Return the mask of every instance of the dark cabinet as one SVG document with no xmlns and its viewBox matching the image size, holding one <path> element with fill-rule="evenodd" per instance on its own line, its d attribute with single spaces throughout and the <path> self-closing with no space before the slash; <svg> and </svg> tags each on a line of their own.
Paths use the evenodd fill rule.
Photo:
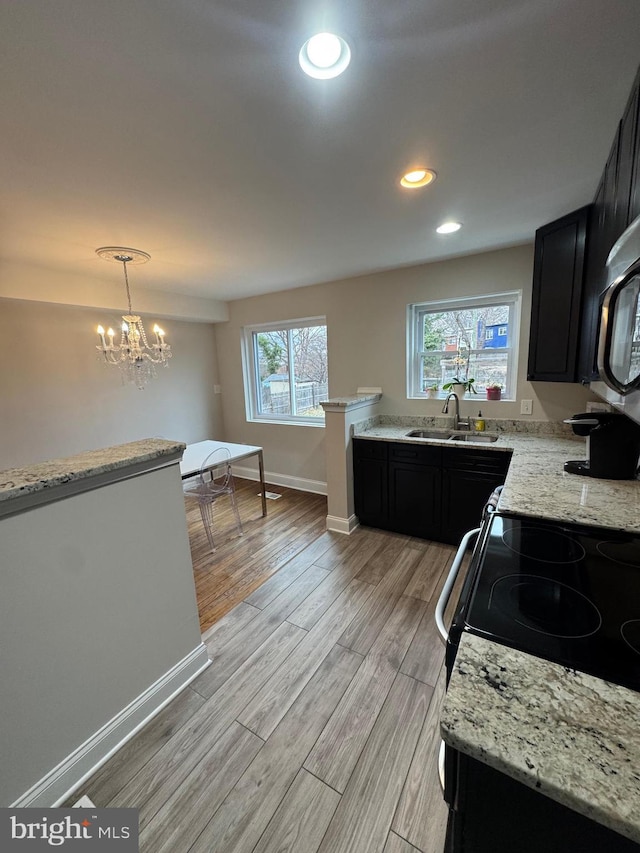
<svg viewBox="0 0 640 853">
<path fill-rule="evenodd" d="M 447 770 L 452 766 L 456 789 L 449 815 L 445 853 L 541 853 L 602 853 L 637 853 L 638 844 L 531 788 L 471 757 L 447 748 Z"/>
<path fill-rule="evenodd" d="M 586 206 L 543 227 L 536 232 L 534 259 L 532 306 L 528 369 L 528 380 L 575 382 L 576 377 L 585 250 L 590 206 Z"/>
<path fill-rule="evenodd" d="M 636 217 L 640 215 L 640 99 L 639 88 L 637 85 L 634 90 L 635 98 L 635 133 L 633 147 L 630 184 L 628 222 L 632 222 Z"/>
<path fill-rule="evenodd" d="M 631 221 L 640 215 L 640 110 L 639 79 L 637 76 L 619 125 L 587 220 L 587 207 L 539 229 L 536 234 L 528 379 L 533 380 L 587 383 L 598 378 L 596 359 L 602 297 L 606 284 L 606 261 L 612 247 Z"/>
<path fill-rule="evenodd" d="M 615 240 L 622 233 L 631 220 L 631 207 L 632 185 L 634 174 L 634 163 L 636 152 L 637 120 L 638 114 L 638 89 L 634 88 L 621 121 L 619 131 L 618 158 L 616 184 L 616 200 L 613 226 Z"/>
<path fill-rule="evenodd" d="M 466 448 L 451 448 L 434 445 L 386 442 L 354 438 L 354 482 L 355 512 L 362 524 L 428 539 L 457 544 L 466 531 L 478 525 L 483 507 L 494 488 L 504 482 L 511 456 L 508 452 Z"/>
<path fill-rule="evenodd" d="M 605 267 L 606 255 L 604 222 L 605 210 L 604 200 L 605 194 L 605 176 L 603 176 L 594 199 L 591 216 L 587 252 L 585 278 L 583 292 L 581 323 L 581 332 L 578 361 L 578 379 L 585 384 L 597 378 L 596 349 L 598 331 L 601 293 L 605 285 Z"/>
<path fill-rule="evenodd" d="M 615 242 L 631 221 L 640 215 L 640 151 L 638 78 L 637 78 L 619 125 L 594 199 L 588 232 L 588 242 L 580 327 L 580 335 L 577 379 L 585 383 L 598 378 L 596 359 L 602 294 L 606 286 L 606 263 L 609 253 Z"/>
<path fill-rule="evenodd" d="M 465 532 L 479 525 L 482 509 L 495 488 L 504 483 L 511 457 L 510 453 L 470 449 L 461 452 L 453 448 L 443 448 L 442 505 L 442 520 L 441 541 L 457 544 Z"/>
<path fill-rule="evenodd" d="M 441 525 L 441 464 L 442 452 L 440 447 L 405 444 L 389 444 L 389 516 L 390 528 L 398 532 L 429 539 L 438 539 Z"/>
<path fill-rule="evenodd" d="M 368 441 L 354 441 L 354 498 L 355 512 L 362 524 L 375 527 L 386 527 L 388 518 L 388 473 L 387 452 L 388 444 L 384 442 Z"/>
</svg>

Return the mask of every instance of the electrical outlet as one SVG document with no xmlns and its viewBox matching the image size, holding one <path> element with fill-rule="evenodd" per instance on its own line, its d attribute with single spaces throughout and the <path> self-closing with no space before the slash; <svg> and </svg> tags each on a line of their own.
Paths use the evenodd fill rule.
<svg viewBox="0 0 640 853">
<path fill-rule="evenodd" d="M 521 408 L 520 410 L 521 414 L 530 415 L 532 414 L 532 410 L 533 400 L 522 399 L 521 402 Z"/>
</svg>

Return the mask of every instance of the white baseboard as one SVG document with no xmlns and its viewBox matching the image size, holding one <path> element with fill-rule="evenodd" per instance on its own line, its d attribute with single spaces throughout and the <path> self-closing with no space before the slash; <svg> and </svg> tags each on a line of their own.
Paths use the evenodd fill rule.
<svg viewBox="0 0 640 853">
<path fill-rule="evenodd" d="M 11 807 L 57 807 L 63 802 L 120 748 L 154 717 L 182 690 L 200 673 L 210 665 L 205 644 L 201 643 L 74 751 L 13 803 Z"/>
<path fill-rule="evenodd" d="M 335 516 L 327 515 L 326 520 L 326 526 L 329 531 L 342 533 L 348 535 L 352 533 L 359 525 L 358 516 L 352 515 L 348 518 L 344 518 Z"/>
<path fill-rule="evenodd" d="M 269 484 L 278 485 L 306 492 L 324 495 L 327 495 L 327 489 L 326 482 L 270 472 L 265 472 L 265 482 Z M 259 481 L 259 473 L 254 469 L 240 466 L 233 464 L 233 473 L 238 477 L 255 481 Z"/>
</svg>

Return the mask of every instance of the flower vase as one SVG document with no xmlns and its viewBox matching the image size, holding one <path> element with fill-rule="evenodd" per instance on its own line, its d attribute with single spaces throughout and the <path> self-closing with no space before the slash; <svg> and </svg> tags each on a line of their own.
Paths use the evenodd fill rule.
<svg viewBox="0 0 640 853">
<path fill-rule="evenodd" d="M 438 390 L 436 389 L 427 389 L 426 393 L 428 399 L 436 399 L 438 396 Z"/>
<path fill-rule="evenodd" d="M 501 388 L 487 388 L 486 391 L 487 396 L 487 400 L 501 400 Z"/>
<path fill-rule="evenodd" d="M 465 395 L 466 390 L 466 386 L 460 382 L 453 384 L 451 389 L 453 393 L 457 395 L 459 399 L 463 399 Z"/>
</svg>

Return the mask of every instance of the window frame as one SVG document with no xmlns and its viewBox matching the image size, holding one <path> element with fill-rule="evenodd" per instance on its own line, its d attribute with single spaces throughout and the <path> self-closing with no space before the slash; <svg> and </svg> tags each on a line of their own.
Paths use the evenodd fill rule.
<svg viewBox="0 0 640 853">
<path fill-rule="evenodd" d="M 245 398 L 246 418 L 248 422 L 325 427 L 325 414 L 315 417 L 293 414 L 289 415 L 280 413 L 274 414 L 261 412 L 259 405 L 259 358 L 258 347 L 254 342 L 260 333 L 278 331 L 287 331 L 318 326 L 324 326 L 328 333 L 326 316 L 313 317 L 251 325 L 242 328 L 242 363 Z M 295 382 L 295 371 L 293 363 L 293 347 L 288 345 L 288 373 L 290 391 L 292 386 L 292 378 Z M 295 409 L 295 394 L 289 399 Z"/>
<path fill-rule="evenodd" d="M 406 356 L 407 378 L 407 399 L 427 399 L 427 392 L 419 389 L 422 379 L 422 361 L 425 351 L 418 347 L 422 334 L 422 318 L 424 314 L 466 310 L 503 305 L 509 305 L 508 326 L 513 329 L 509 348 L 496 348 L 496 351 L 507 351 L 507 385 L 501 397 L 502 401 L 514 401 L 517 397 L 517 379 L 522 298 L 522 290 L 515 290 L 497 293 L 443 300 L 426 301 L 407 305 L 407 351 Z M 439 389 L 438 398 L 445 399 L 446 393 Z M 472 354 L 482 350 L 472 350 Z"/>
</svg>

